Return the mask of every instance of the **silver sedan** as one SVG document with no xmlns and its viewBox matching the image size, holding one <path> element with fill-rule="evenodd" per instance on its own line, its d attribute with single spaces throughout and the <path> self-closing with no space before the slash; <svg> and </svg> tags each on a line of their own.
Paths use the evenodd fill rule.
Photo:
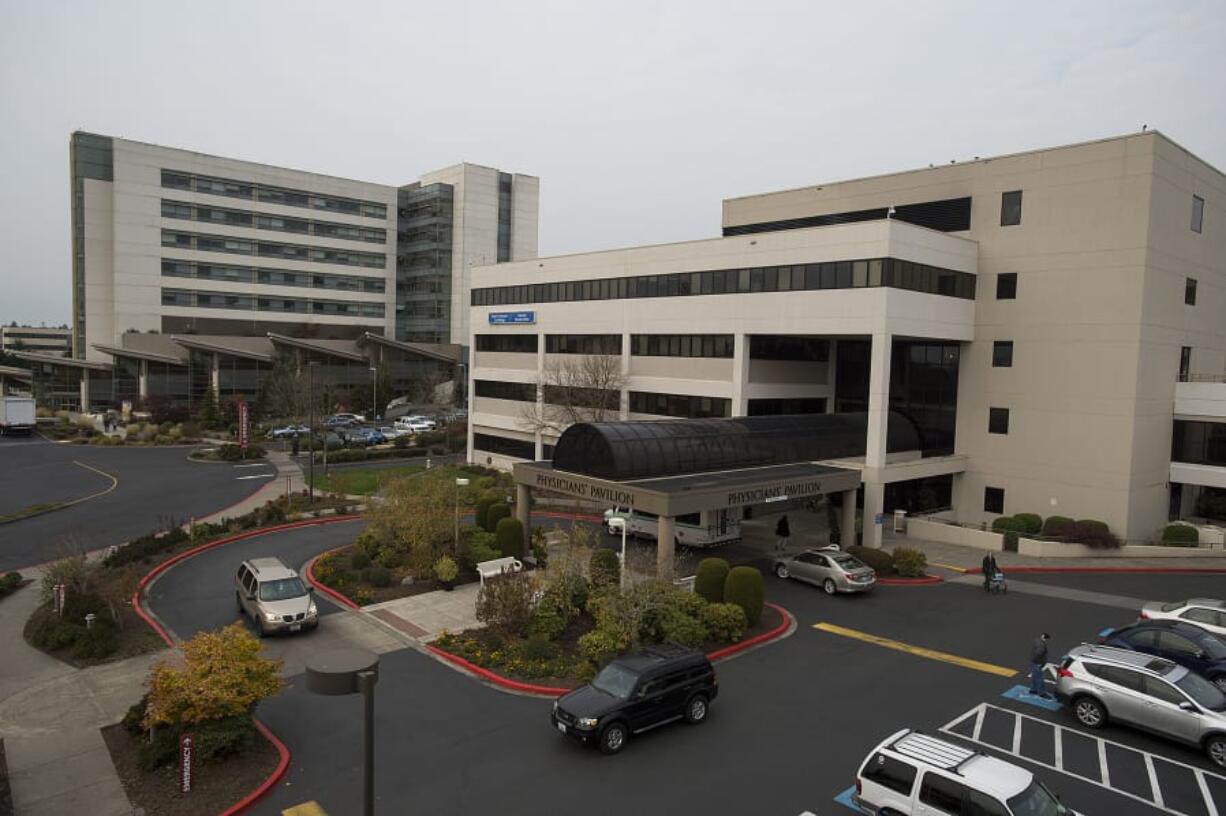
<svg viewBox="0 0 1226 816">
<path fill-rule="evenodd" d="M 1201 598 L 1193 598 L 1188 600 L 1165 603 L 1161 602 L 1151 602 L 1144 605 L 1139 616 L 1143 620 L 1156 620 L 1171 619 L 1193 624 L 1222 638 L 1226 638 L 1226 603 L 1220 600 Z"/>
<path fill-rule="evenodd" d="M 835 548 L 821 549 L 807 549 L 799 553 L 776 559 L 774 573 L 781 578 L 793 578 L 820 586 L 826 594 L 867 592 L 876 586 L 876 572 L 854 557 Z"/>
</svg>

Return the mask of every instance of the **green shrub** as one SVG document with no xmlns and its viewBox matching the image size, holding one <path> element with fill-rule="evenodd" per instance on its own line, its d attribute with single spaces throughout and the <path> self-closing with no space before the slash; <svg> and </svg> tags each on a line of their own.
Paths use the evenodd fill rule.
<svg viewBox="0 0 1226 816">
<path fill-rule="evenodd" d="M 245 452 L 239 445 L 226 443 L 216 449 L 216 457 L 222 461 L 238 461 L 265 458 L 266 450 L 259 445 L 249 444 Z M 157 436 L 157 444 L 168 444 L 174 441 L 169 435 L 168 430 L 165 437 Z M 163 438 L 167 441 L 162 442 Z"/>
<path fill-rule="evenodd" d="M 104 566 L 113 568 L 144 560 L 158 554 L 170 552 L 180 545 L 188 543 L 188 533 L 180 528 L 176 527 L 166 531 L 148 534 L 132 540 L 120 546 L 107 555 L 103 562 Z"/>
<path fill-rule="evenodd" d="M 452 558 L 446 555 L 442 555 L 433 565 L 433 570 L 438 580 L 445 582 L 454 581 L 458 574 L 458 566 Z"/>
<path fill-rule="evenodd" d="M 533 611 L 529 626 L 529 631 L 532 635 L 542 637 L 549 640 L 553 640 L 560 636 L 566 628 L 568 621 L 567 611 L 562 600 L 556 592 L 546 592 L 537 604 Z"/>
<path fill-rule="evenodd" d="M 475 610 L 478 621 L 508 638 L 524 636 L 532 619 L 535 600 L 536 586 L 529 572 L 506 572 L 500 575 L 487 578 L 478 591 Z"/>
<path fill-rule="evenodd" d="M 3 597 L 17 590 L 20 586 L 23 580 L 22 576 L 17 572 L 9 572 L 0 577 L 0 597 Z"/>
<path fill-rule="evenodd" d="M 117 627 L 111 619 L 99 617 L 91 628 L 82 628 L 78 634 L 73 647 L 73 656 L 80 660 L 101 660 L 115 653 L 119 648 Z"/>
<path fill-rule="evenodd" d="M 391 586 L 393 582 L 393 577 L 391 571 L 386 567 L 379 565 L 375 565 L 370 568 L 369 573 L 369 583 L 376 588 L 385 588 Z"/>
<path fill-rule="evenodd" d="M 142 697 L 140 701 L 132 705 L 128 710 L 121 721 L 121 724 L 128 733 L 135 735 L 144 734 L 143 723 L 145 717 L 147 701 L 147 695 Z"/>
<path fill-rule="evenodd" d="M 495 534 L 497 547 L 503 557 L 513 557 L 517 559 L 522 559 L 525 553 L 524 536 L 524 530 L 522 522 L 515 518 L 509 517 L 498 520 Z"/>
<path fill-rule="evenodd" d="M 363 549 L 355 548 L 351 554 L 350 559 L 350 565 L 355 570 L 364 570 L 370 566 L 372 559 L 370 555 Z"/>
<path fill-rule="evenodd" d="M 243 752 L 255 744 L 255 725 L 249 713 L 200 723 L 192 726 L 195 756 L 203 761 L 212 761 Z"/>
<path fill-rule="evenodd" d="M 510 509 L 506 503 L 500 501 L 495 503 L 491 504 L 486 513 L 484 529 L 488 532 L 494 533 L 497 529 L 497 526 L 499 521 L 510 516 Z"/>
<path fill-rule="evenodd" d="M 995 532 L 1005 532 L 1010 531 L 1021 532 L 1025 532 L 1025 523 L 1016 516 L 1003 516 L 994 520 L 992 524 L 992 530 Z"/>
<path fill-rule="evenodd" d="M 150 732 L 148 741 L 142 741 L 139 752 L 138 765 L 143 771 L 152 771 L 176 761 L 179 747 L 178 743 L 179 733 L 177 728 L 169 727 L 160 727 Z"/>
<path fill-rule="evenodd" d="M 375 558 L 376 563 L 383 568 L 390 570 L 394 570 L 403 567 L 405 562 L 405 558 L 403 553 L 393 547 L 386 547 L 378 552 Z"/>
<path fill-rule="evenodd" d="M 899 576 L 913 578 L 922 577 L 925 573 L 927 562 L 925 553 L 919 550 L 897 546 L 893 552 L 893 560 L 894 570 Z"/>
<path fill-rule="evenodd" d="M 1072 541 L 1097 549 L 1115 549 L 1121 547 L 1121 542 L 1110 530 L 1106 523 L 1095 520 L 1079 520 L 1072 525 L 1071 537 Z"/>
<path fill-rule="evenodd" d="M 1033 513 L 1017 513 L 1013 517 L 1021 526 L 1020 533 L 1027 536 L 1032 536 L 1037 535 L 1041 532 L 1043 525 L 1043 520 L 1041 516 Z"/>
<path fill-rule="evenodd" d="M 723 594 L 725 602 L 733 603 L 741 607 L 745 614 L 747 622 L 750 626 L 756 625 L 761 617 L 764 600 L 764 582 L 761 572 L 754 567 L 739 566 L 731 569 L 727 577 Z"/>
<path fill-rule="evenodd" d="M 710 603 L 702 610 L 701 619 L 711 639 L 725 643 L 737 642 L 742 638 L 747 627 L 747 620 L 743 609 L 735 603 Z"/>
<path fill-rule="evenodd" d="M 31 634 L 31 641 L 34 646 L 45 651 L 53 652 L 73 646 L 80 634 L 86 630 L 83 624 L 77 624 L 55 614 L 51 614 L 38 623 Z"/>
<path fill-rule="evenodd" d="M 723 601 L 724 587 L 730 567 L 726 559 L 710 557 L 701 560 L 697 566 L 695 573 L 694 593 L 711 603 L 719 603 Z"/>
<path fill-rule="evenodd" d="M 475 523 L 479 527 L 485 530 L 487 526 L 486 522 L 489 508 L 499 500 L 491 495 L 485 495 L 478 498 L 475 504 Z"/>
<path fill-rule="evenodd" d="M 560 647 L 542 635 L 534 634 L 525 640 L 519 648 L 519 653 L 522 658 L 534 661 L 553 660 L 560 654 Z"/>
<path fill-rule="evenodd" d="M 846 551 L 882 575 L 888 576 L 894 573 L 893 554 L 883 549 L 870 548 L 861 546 L 847 547 Z"/>
<path fill-rule="evenodd" d="M 594 550 L 591 554 L 589 562 L 589 575 L 591 586 L 596 589 L 605 588 L 617 588 L 620 584 L 620 562 L 617 551 L 601 547 Z"/>
<path fill-rule="evenodd" d="M 1193 526 L 1182 524 L 1170 524 L 1164 528 L 1161 539 L 1163 544 L 1170 546 L 1195 547 L 1199 545 L 1199 530 Z"/>
<path fill-rule="evenodd" d="M 601 667 L 628 646 L 616 634 L 600 629 L 595 629 L 581 636 L 578 640 L 579 648 L 584 657 L 597 667 Z"/>
<path fill-rule="evenodd" d="M 676 608 L 665 609 L 659 620 L 658 628 L 661 641 L 677 643 L 694 648 L 701 647 L 707 638 L 707 631 L 702 621 L 695 617 L 690 616 Z"/>
<path fill-rule="evenodd" d="M 1109 525 L 1106 523 L 1098 520 L 1090 519 L 1079 519 L 1076 523 L 1086 529 L 1090 529 L 1097 530 L 1101 532 L 1109 532 Z"/>
<path fill-rule="evenodd" d="M 472 566 L 482 562 L 496 559 L 502 557 L 501 551 L 495 546 L 496 536 L 480 528 L 469 528 L 465 548 L 465 556 Z"/>
<path fill-rule="evenodd" d="M 385 539 L 383 535 L 372 526 L 367 526 L 356 538 L 354 544 L 355 551 L 361 551 L 371 558 L 375 557 L 385 544 Z"/>
<path fill-rule="evenodd" d="M 1071 528 L 1075 523 L 1074 519 L 1064 516 L 1054 515 L 1046 518 L 1041 529 L 1041 535 L 1045 537 L 1060 538 L 1066 537 Z"/>
</svg>

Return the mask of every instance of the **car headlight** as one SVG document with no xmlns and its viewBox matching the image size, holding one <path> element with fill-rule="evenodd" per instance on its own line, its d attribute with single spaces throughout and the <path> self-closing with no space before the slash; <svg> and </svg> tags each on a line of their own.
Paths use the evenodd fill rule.
<svg viewBox="0 0 1226 816">
<path fill-rule="evenodd" d="M 586 717 L 588 718 L 579 718 L 577 722 L 581 727 L 592 728 L 598 724 L 598 718 Z"/>
<path fill-rule="evenodd" d="M 557 701 L 558 700 L 555 700 L 552 707 L 554 712 L 556 713 L 559 709 L 559 705 Z"/>
<path fill-rule="evenodd" d="M 307 613 L 308 617 L 313 617 L 317 615 L 317 608 L 315 602 L 311 601 L 308 608 Z"/>
<path fill-rule="evenodd" d="M 264 616 L 265 621 L 270 623 L 278 621 L 279 617 L 276 613 L 266 612 Z"/>
</svg>

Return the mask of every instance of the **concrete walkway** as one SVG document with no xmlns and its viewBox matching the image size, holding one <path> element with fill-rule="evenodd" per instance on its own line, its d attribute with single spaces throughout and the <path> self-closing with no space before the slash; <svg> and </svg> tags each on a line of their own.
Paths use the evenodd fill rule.
<svg viewBox="0 0 1226 816">
<path fill-rule="evenodd" d="M 363 611 L 417 640 L 423 642 L 432 641 L 444 631 L 455 632 L 479 626 L 475 610 L 477 596 L 480 586 L 479 582 L 460 586 L 451 591 L 434 591 L 397 599 L 365 607 Z"/>
<path fill-rule="evenodd" d="M 237 503 L 207 516 L 195 519 L 199 522 L 216 523 L 225 519 L 240 516 L 262 507 L 268 502 L 284 496 L 287 491 L 287 479 L 289 480 L 288 489 L 290 493 L 298 493 L 308 488 L 301 469 L 288 454 L 278 451 L 268 451 L 266 461 L 276 469 L 276 476 L 263 485 L 259 490 Z"/>
</svg>

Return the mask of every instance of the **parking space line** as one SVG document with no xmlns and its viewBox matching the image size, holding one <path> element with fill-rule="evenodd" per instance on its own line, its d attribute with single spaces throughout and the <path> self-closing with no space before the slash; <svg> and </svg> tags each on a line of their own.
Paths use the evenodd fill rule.
<svg viewBox="0 0 1226 816">
<path fill-rule="evenodd" d="M 917 646 L 824 622 L 820 622 L 812 626 L 817 630 L 869 643 L 902 652 L 986 673 L 1004 677 L 1012 677 L 1018 674 L 1016 670 L 923 647 Z"/>
<path fill-rule="evenodd" d="M 1153 759 L 1190 771 L 1195 777 L 1207 816 L 1220 816 L 1206 778 L 1212 777 L 1226 783 L 1226 778 L 1165 756 L 1151 754 L 1143 750 L 1036 717 L 985 703 L 980 704 L 941 727 L 939 731 L 957 739 L 965 740 L 1038 766 L 1050 769 L 1089 784 L 1156 808 L 1161 812 L 1175 816 L 1193 816 L 1168 805 L 1162 794 Z M 1148 773 L 1152 797 L 1145 797 L 1112 785 L 1106 750 L 1108 746 L 1142 756 Z M 1101 781 L 1064 768 L 1063 736 L 1065 731 L 1096 743 L 1101 775 Z M 1020 751 L 1020 732 L 1023 720 L 1029 720 L 1054 729 L 1054 765 L 1025 754 Z M 1013 715 L 1015 724 L 1011 750 L 981 739 L 980 728 L 988 709 Z M 976 726 L 971 736 L 955 731 L 974 716 Z"/>
</svg>

